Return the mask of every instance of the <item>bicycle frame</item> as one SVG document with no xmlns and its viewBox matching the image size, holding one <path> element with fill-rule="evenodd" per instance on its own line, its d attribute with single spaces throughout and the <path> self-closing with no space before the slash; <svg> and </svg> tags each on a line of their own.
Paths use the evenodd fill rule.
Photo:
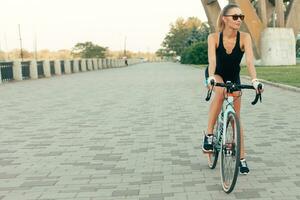
<svg viewBox="0 0 300 200">
<path fill-rule="evenodd" d="M 217 134 L 216 138 L 215 149 L 218 151 L 220 151 L 221 147 L 221 141 L 223 141 L 223 145 L 225 144 L 225 140 L 222 140 L 222 139 L 227 136 L 223 134 L 225 133 L 226 134 L 226 129 L 227 129 L 226 125 L 227 117 L 229 112 L 235 113 L 234 107 L 233 105 L 234 99 L 233 95 L 232 95 L 228 93 L 228 96 L 224 99 L 221 112 L 220 113 L 218 116 L 218 123 L 215 123 L 218 125 L 217 130 Z M 223 126 L 221 127 L 220 128 L 220 123 Z"/>
</svg>

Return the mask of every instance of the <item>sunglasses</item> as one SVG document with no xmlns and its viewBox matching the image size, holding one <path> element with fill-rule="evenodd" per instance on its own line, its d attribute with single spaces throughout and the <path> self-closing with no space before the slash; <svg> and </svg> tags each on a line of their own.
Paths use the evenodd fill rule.
<svg viewBox="0 0 300 200">
<path fill-rule="evenodd" d="M 223 15 L 226 16 L 231 16 L 234 21 L 238 20 L 239 17 L 242 21 L 243 21 L 245 17 L 245 15 Z"/>
</svg>

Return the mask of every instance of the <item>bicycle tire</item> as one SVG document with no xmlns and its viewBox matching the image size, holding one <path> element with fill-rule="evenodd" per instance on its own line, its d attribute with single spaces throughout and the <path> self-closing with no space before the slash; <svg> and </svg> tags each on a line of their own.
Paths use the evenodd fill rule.
<svg viewBox="0 0 300 200">
<path fill-rule="evenodd" d="M 208 165 L 210 169 L 215 169 L 215 168 L 217 164 L 219 152 L 219 150 L 214 147 L 213 151 L 214 152 L 210 153 L 207 154 L 208 158 Z M 215 123 L 214 131 L 213 131 L 215 136 L 216 136 L 217 139 L 218 137 L 218 128 L 219 124 L 217 119 L 216 125 Z"/>
<path fill-rule="evenodd" d="M 233 190 L 236 184 L 237 179 L 239 170 L 240 154 L 240 126 L 238 118 L 237 118 L 235 113 L 231 112 L 229 112 L 227 116 L 226 127 L 226 132 L 224 132 L 223 140 L 225 140 L 225 144 L 224 146 L 224 141 L 222 141 L 221 148 L 220 153 L 221 151 L 221 160 L 220 164 L 221 172 L 221 179 L 222 185 L 224 192 L 229 193 Z"/>
</svg>

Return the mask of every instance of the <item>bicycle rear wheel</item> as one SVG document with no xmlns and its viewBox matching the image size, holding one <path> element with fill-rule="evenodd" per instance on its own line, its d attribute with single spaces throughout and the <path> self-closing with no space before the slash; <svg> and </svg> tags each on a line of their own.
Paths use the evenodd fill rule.
<svg viewBox="0 0 300 200">
<path fill-rule="evenodd" d="M 237 180 L 239 168 L 240 156 L 240 126 L 238 118 L 237 118 L 235 113 L 231 112 L 229 112 L 227 116 L 226 128 L 226 132 L 224 132 L 223 140 L 221 146 L 221 178 L 223 190 L 227 193 L 230 193 L 234 188 Z"/>
<path fill-rule="evenodd" d="M 210 169 L 214 169 L 216 166 L 218 158 L 219 153 L 219 149 L 215 148 L 215 143 L 214 146 L 213 152 L 209 153 L 207 153 L 208 159 L 208 165 Z M 215 135 L 217 139 L 218 137 L 218 129 L 219 125 L 218 120 L 217 121 L 214 128 L 214 137 Z"/>
</svg>

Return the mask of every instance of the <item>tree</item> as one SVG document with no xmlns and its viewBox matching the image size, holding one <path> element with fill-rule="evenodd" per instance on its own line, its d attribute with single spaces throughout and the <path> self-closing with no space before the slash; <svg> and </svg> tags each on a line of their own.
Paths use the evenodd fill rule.
<svg viewBox="0 0 300 200">
<path fill-rule="evenodd" d="M 296 56 L 299 57 L 300 57 L 300 40 L 299 38 L 296 42 Z"/>
<path fill-rule="evenodd" d="M 109 48 L 102 47 L 98 45 L 96 45 L 91 42 L 87 42 L 83 43 L 77 43 L 72 49 L 72 54 L 74 57 L 89 58 L 105 58 L 105 54 L 108 49 Z"/>
<path fill-rule="evenodd" d="M 207 64 L 208 62 L 208 51 L 207 53 L 208 46 L 207 41 L 198 41 L 189 47 L 184 50 L 181 57 L 181 63 L 186 64 Z"/>
<path fill-rule="evenodd" d="M 162 59 L 165 57 L 173 57 L 174 55 L 175 54 L 171 51 L 167 51 L 166 49 L 161 48 L 159 49 L 155 52 L 156 56 L 161 58 Z"/>
<path fill-rule="evenodd" d="M 166 52 L 175 52 L 175 55 L 180 56 L 182 55 L 183 51 L 194 43 L 200 41 L 206 41 L 207 37 L 209 33 L 209 27 L 207 23 L 203 23 L 197 18 L 195 17 L 191 17 L 186 20 L 182 18 L 178 18 L 175 23 L 176 24 L 171 24 L 171 26 L 170 30 L 164 39 L 162 45 Z"/>
</svg>

